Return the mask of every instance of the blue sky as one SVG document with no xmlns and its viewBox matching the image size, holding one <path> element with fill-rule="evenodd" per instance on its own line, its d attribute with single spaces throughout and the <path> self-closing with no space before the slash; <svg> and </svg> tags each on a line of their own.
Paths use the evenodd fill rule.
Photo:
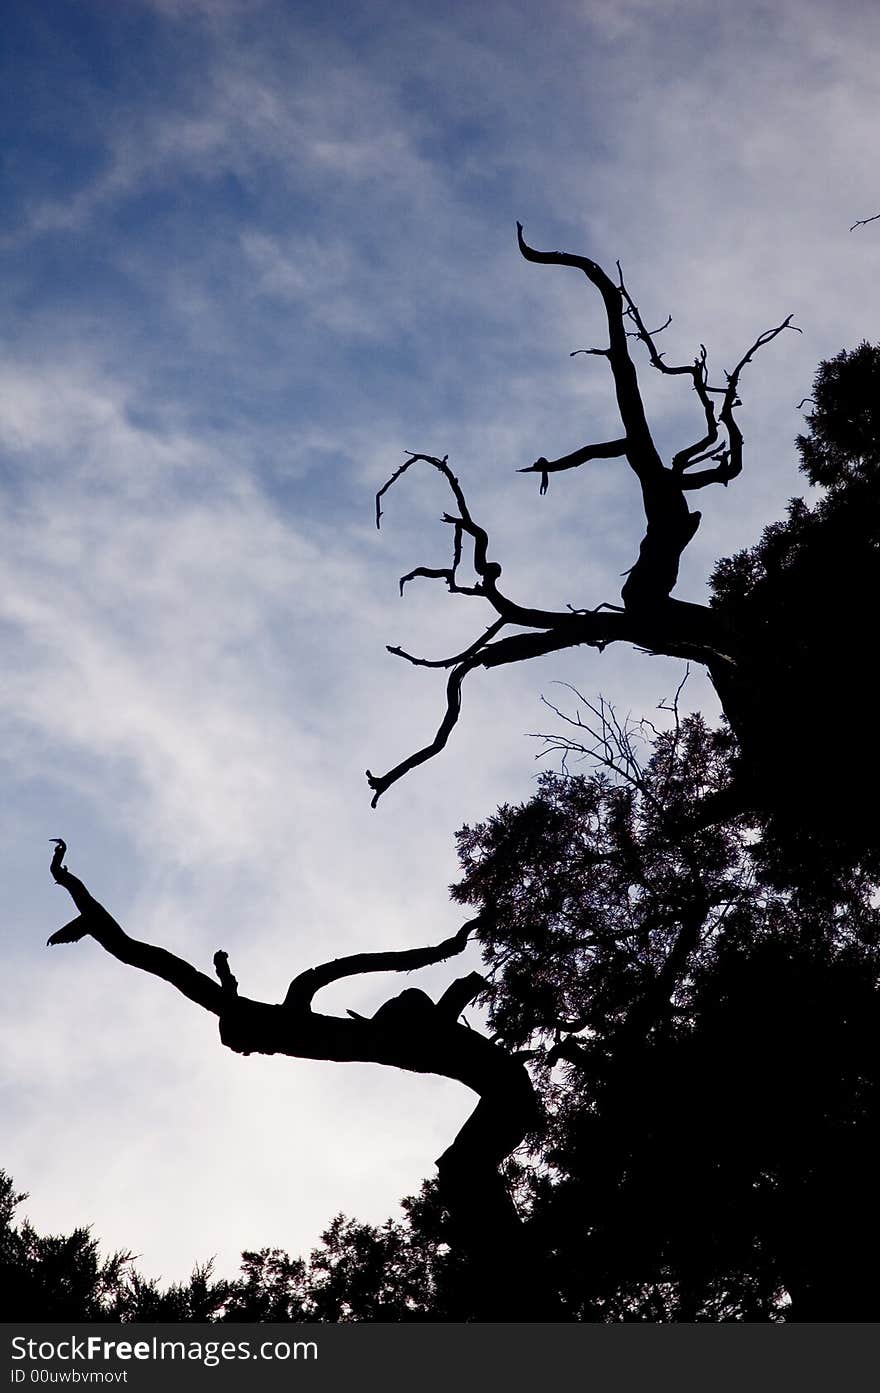
<svg viewBox="0 0 880 1393">
<path fill-rule="evenodd" d="M 47 952 L 43 943 L 71 912 L 48 876 L 49 837 L 67 838 L 70 864 L 133 934 L 162 943 L 205 968 L 223 946 L 246 994 L 278 999 L 296 970 L 342 952 L 439 940 L 461 922 L 448 900 L 455 828 L 531 791 L 536 748 L 523 734 L 549 725 L 539 699 L 559 679 L 646 714 L 679 683 L 677 664 L 621 651 L 569 654 L 469 679 L 462 722 L 444 754 L 390 791 L 372 813 L 363 768 L 386 769 L 433 732 L 442 710 L 442 678 L 395 662 L 386 642 L 437 655 L 464 647 L 488 622 L 479 605 L 423 583 L 397 598 L 397 575 L 447 558 L 441 482 L 413 471 L 387 498 L 382 533 L 374 528 L 372 495 L 409 449 L 450 455 L 515 598 L 553 608 L 615 599 L 642 532 L 636 483 L 616 460 L 558 477 L 544 500 L 516 468 L 618 433 L 612 393 L 600 360 L 568 355 L 604 338 L 598 299 L 574 272 L 526 265 L 515 250 L 516 218 L 534 245 L 622 259 L 630 287 L 650 321 L 674 314 L 664 347 L 683 362 L 705 341 L 717 374 L 790 311 L 804 331 L 772 343 L 742 379 L 746 468 L 733 487 L 702 495 L 703 524 L 683 566 L 679 595 L 701 600 L 714 558 L 749 543 L 801 487 L 792 443 L 817 360 L 878 333 L 880 232 L 848 225 L 880 209 L 876 170 L 880 13 L 865 4 L 747 3 L 734 9 L 697 0 L 586 0 L 580 4 L 303 4 L 258 0 L 12 0 L 5 11 L 0 413 L 0 749 L 6 1011 L 1 1025 L 3 1163 L 32 1194 L 28 1213 L 44 1229 L 91 1221 L 108 1246 L 132 1246 L 147 1272 L 178 1278 L 211 1253 L 230 1272 L 243 1245 L 306 1249 L 336 1210 L 380 1221 L 425 1177 L 472 1104 L 457 1086 L 369 1067 L 239 1058 L 220 1049 L 213 1020 L 86 944 Z M 695 403 L 678 383 L 642 376 L 659 446 L 669 452 L 694 437 Z M 327 1007 L 371 1010 L 400 983 L 371 979 L 327 991 Z M 712 692 L 694 675 L 688 699 L 714 716 Z"/>
</svg>

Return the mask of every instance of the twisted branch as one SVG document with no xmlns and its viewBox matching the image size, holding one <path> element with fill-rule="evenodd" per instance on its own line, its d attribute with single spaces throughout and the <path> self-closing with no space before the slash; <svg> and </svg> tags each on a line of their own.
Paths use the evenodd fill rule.
<svg viewBox="0 0 880 1393">
<path fill-rule="evenodd" d="M 347 977 L 366 973 L 396 971 L 408 972 L 438 963 L 462 952 L 466 947 L 472 933 L 486 922 L 485 916 L 481 915 L 467 922 L 452 936 L 438 945 L 422 948 L 361 953 L 340 958 L 305 970 L 291 981 L 283 1005 L 289 1009 L 302 1010 L 311 1009 L 311 1002 L 317 991 L 333 982 Z"/>
<path fill-rule="evenodd" d="M 483 989 L 483 978 L 473 972 L 451 984 L 436 1003 L 424 992 L 411 987 L 382 1004 L 371 1019 L 329 1016 L 313 1012 L 310 1002 L 318 988 L 345 976 L 374 971 L 409 971 L 461 953 L 484 915 L 463 925 L 455 935 L 436 946 L 395 952 L 357 954 L 312 968 L 294 978 L 283 1004 L 271 1004 L 240 996 L 225 953 L 221 949 L 213 957 L 219 983 L 169 951 L 130 937 L 62 862 L 67 848 L 59 839 L 50 869 L 55 881 L 69 892 L 79 912 L 77 940 L 53 935 L 49 943 L 73 942 L 89 935 L 118 960 L 165 980 L 182 994 L 219 1018 L 221 1042 L 236 1053 L 280 1054 L 318 1060 L 373 1062 L 419 1073 L 431 1073 L 456 1080 L 479 1095 L 477 1106 L 437 1162 L 441 1197 L 453 1219 L 461 1247 L 471 1258 L 479 1275 L 476 1298 L 483 1306 L 483 1319 L 498 1319 L 504 1302 L 523 1314 L 527 1306 L 522 1231 L 497 1167 L 540 1123 L 540 1108 L 525 1065 L 482 1034 L 458 1022 L 459 1013 Z M 492 1293 L 486 1278 L 500 1261 L 505 1278 Z"/>
<path fill-rule="evenodd" d="M 540 474 L 540 493 L 546 493 L 550 476 L 596 459 L 624 457 L 640 482 L 646 527 L 637 558 L 622 587 L 623 610 L 604 602 L 594 609 L 568 606 L 565 611 L 542 610 L 516 603 L 498 588 L 502 565 L 489 559 L 489 535 L 473 518 L 460 483 L 444 458 L 412 451 L 376 494 L 376 523 L 381 525 L 383 495 L 418 460 L 444 475 L 458 510 L 442 517 L 453 529 L 453 555 L 450 567 L 418 566 L 400 579 L 400 592 L 413 578 L 443 579 L 451 592 L 486 599 L 498 617 L 480 637 L 455 656 L 426 660 L 389 645 L 389 651 L 417 666 L 449 669 L 444 716 L 432 740 L 381 776 L 366 771 L 374 808 L 383 792 L 404 775 L 442 751 L 459 719 L 463 679 L 476 667 L 491 668 L 583 644 L 602 650 L 609 642 L 626 641 L 649 651 L 705 663 L 714 681 L 729 688 L 731 668 L 737 661 L 738 641 L 718 615 L 706 607 L 672 600 L 682 554 L 699 527 L 701 513 L 690 511 L 685 494 L 717 482 L 726 485 L 741 472 L 743 438 L 735 417 L 740 374 L 759 349 L 792 326 L 791 316 L 758 336 L 720 388 L 710 384 L 705 345 L 691 364 L 670 366 L 656 347 L 656 336 L 671 323 L 671 315 L 657 330 L 649 330 L 628 291 L 618 262 L 619 281 L 616 285 L 599 264 L 578 254 L 538 251 L 525 242 L 521 223 L 516 225 L 520 253 L 530 262 L 579 269 L 598 291 L 603 302 L 609 337 L 608 348 L 576 350 L 608 359 L 625 434 L 612 440 L 590 444 L 552 461 L 542 456 L 518 472 Z M 652 367 L 668 375 L 689 375 L 703 410 L 705 427 L 701 437 L 677 452 L 668 467 L 663 464 L 650 432 L 629 347 L 632 337 L 645 344 Z M 475 584 L 461 585 L 458 578 L 465 536 L 471 540 Z M 540 631 L 496 638 L 505 625 Z M 694 466 L 711 461 L 711 467 L 695 471 Z"/>
</svg>

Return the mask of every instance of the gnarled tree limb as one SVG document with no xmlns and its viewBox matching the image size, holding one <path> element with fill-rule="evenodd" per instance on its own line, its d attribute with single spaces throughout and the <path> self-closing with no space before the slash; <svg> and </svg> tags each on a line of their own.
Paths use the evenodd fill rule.
<svg viewBox="0 0 880 1393">
<path fill-rule="evenodd" d="M 335 981 L 364 973 L 396 971 L 411 971 L 436 964 L 462 952 L 467 945 L 471 934 L 484 923 L 484 918 L 479 916 L 467 922 L 450 938 L 435 946 L 395 951 L 361 953 L 344 957 L 306 970 L 293 979 L 288 989 L 284 1003 L 287 1008 L 301 1010 L 310 1009 L 312 1000 L 317 991 Z"/>
<path fill-rule="evenodd" d="M 79 911 L 77 940 L 89 935 L 119 961 L 166 981 L 187 998 L 219 1018 L 220 1041 L 238 1054 L 282 1054 L 305 1059 L 372 1062 L 418 1073 L 432 1073 L 458 1081 L 478 1095 L 477 1107 L 437 1162 L 441 1193 L 460 1239 L 485 1284 L 483 1320 L 503 1318 L 498 1303 L 512 1303 L 513 1311 L 528 1309 L 527 1282 L 521 1266 L 521 1228 L 498 1171 L 499 1164 L 540 1124 L 540 1107 L 525 1065 L 480 1033 L 458 1022 L 459 1013 L 484 985 L 475 972 L 452 984 L 435 1004 L 425 992 L 411 988 L 385 1002 L 370 1019 L 347 1019 L 312 1011 L 313 993 L 334 980 L 366 971 L 406 971 L 439 962 L 462 951 L 482 919 L 471 920 L 440 945 L 397 952 L 358 954 L 311 968 L 294 979 L 282 1005 L 241 997 L 222 949 L 214 957 L 219 983 L 170 951 L 130 937 L 63 862 L 67 846 L 59 840 L 50 868 L 56 882 L 67 890 Z M 503 1270 L 506 1261 L 513 1265 L 493 1293 L 485 1275 Z M 53 935 L 49 942 L 75 941 Z"/>
<path fill-rule="evenodd" d="M 581 644 L 601 650 L 611 642 L 625 641 L 647 651 L 696 661 L 706 666 L 736 731 L 738 702 L 725 700 L 737 687 L 737 667 L 748 657 L 728 622 L 707 607 L 671 599 L 683 553 L 699 526 L 701 514 L 689 510 L 685 494 L 717 482 L 726 485 L 741 472 L 743 438 L 735 417 L 741 373 L 759 349 L 792 325 L 791 316 L 758 336 L 720 388 L 710 384 L 704 345 L 692 363 L 672 367 L 658 350 L 654 339 L 663 328 L 649 331 L 619 272 L 618 284 L 592 259 L 568 253 L 538 251 L 527 244 L 517 223 L 519 248 L 526 261 L 579 269 L 601 295 L 610 339 L 607 348 L 580 350 L 608 359 L 625 434 L 613 440 L 590 444 L 552 461 L 542 457 L 519 472 L 540 474 L 542 493 L 546 492 L 550 473 L 566 471 L 594 459 L 624 457 L 640 482 L 646 531 L 621 591 L 622 609 L 603 602 L 596 607 L 549 611 L 516 603 L 498 588 L 502 566 L 489 559 L 489 534 L 472 516 L 461 485 L 447 459 L 413 451 L 376 494 L 376 523 L 381 525 L 381 497 L 417 460 L 443 474 L 454 496 L 458 513 L 443 515 L 454 530 L 452 566 L 444 568 L 418 566 L 400 580 L 401 589 L 415 577 L 443 579 L 451 592 L 485 599 L 498 617 L 480 637 L 454 657 L 428 660 L 392 647 L 388 650 L 416 665 L 447 668 L 446 709 L 433 740 L 381 775 L 366 771 L 375 807 L 382 793 L 402 776 L 443 750 L 460 716 L 462 683 L 471 670 L 499 666 Z M 670 466 L 664 465 L 650 432 L 628 340 L 642 341 L 654 368 L 666 374 L 689 376 L 702 408 L 705 425 L 700 437 L 674 454 Z M 458 579 L 465 537 L 470 538 L 476 584 L 462 585 Z M 533 631 L 495 639 L 505 625 Z M 710 467 L 698 471 L 694 466 L 710 462 Z"/>
</svg>

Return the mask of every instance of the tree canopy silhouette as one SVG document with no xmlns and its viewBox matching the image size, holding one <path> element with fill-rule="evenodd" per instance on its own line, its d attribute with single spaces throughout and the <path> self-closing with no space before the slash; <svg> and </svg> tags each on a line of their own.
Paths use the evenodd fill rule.
<svg viewBox="0 0 880 1393">
<path fill-rule="evenodd" d="M 861 871 L 839 876 L 832 890 L 772 884 L 764 874 L 755 824 L 743 816 L 681 835 L 682 814 L 723 785 L 734 753 L 731 739 L 692 716 L 655 739 L 642 769 L 635 758 L 633 733 L 617 727 L 619 774 L 545 774 L 534 797 L 458 834 L 464 878 L 452 892 L 462 904 L 495 906 L 492 924 L 480 929 L 490 981 L 489 1023 L 498 1041 L 529 1052 L 548 1121 L 532 1183 L 531 1220 L 553 1258 L 565 1308 L 577 1318 L 591 1320 L 874 1320 L 880 1304 L 875 1255 L 880 1234 L 876 1189 L 880 1152 L 880 917 L 876 882 Z"/>
<path fill-rule="evenodd" d="M 867 695 L 874 689 L 874 670 L 869 618 L 880 579 L 880 347 L 864 343 L 820 365 L 813 386 L 807 433 L 797 438 L 802 471 L 825 494 L 811 507 L 802 499 L 793 500 L 786 520 L 769 526 L 756 546 L 720 562 L 712 579 L 712 610 L 750 640 L 749 681 L 733 685 L 724 706 L 741 745 L 735 772 L 740 800 L 760 814 L 765 831 L 764 850 L 769 866 L 778 863 L 779 876 L 834 877 L 856 862 L 880 874 L 876 833 L 863 805 L 880 781 L 876 741 L 856 735 L 855 745 L 842 737 L 841 719 L 858 732 Z"/>
<path fill-rule="evenodd" d="M 82 1226 L 68 1234 L 40 1235 L 26 1219 L 16 1223 L 15 1210 L 28 1196 L 15 1191 L 11 1178 L 0 1169 L 0 1309 L 6 1322 L 40 1320 L 106 1322 L 332 1322 L 429 1319 L 446 1309 L 444 1283 L 448 1286 L 450 1261 L 435 1238 L 430 1191 L 424 1199 L 404 1201 L 406 1221 L 375 1226 L 335 1216 L 308 1258 L 291 1258 L 280 1248 L 243 1252 L 237 1278 L 215 1277 L 211 1261 L 196 1266 L 187 1280 L 164 1287 L 135 1268 L 136 1258 L 126 1251 L 101 1259 L 98 1239 Z"/>
</svg>

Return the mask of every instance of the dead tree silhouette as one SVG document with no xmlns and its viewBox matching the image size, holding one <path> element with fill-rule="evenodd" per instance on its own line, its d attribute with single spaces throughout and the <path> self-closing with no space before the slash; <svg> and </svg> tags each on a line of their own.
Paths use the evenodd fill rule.
<svg viewBox="0 0 880 1393">
<path fill-rule="evenodd" d="M 706 666 L 734 728 L 741 734 L 751 713 L 752 663 L 748 643 L 727 620 L 706 606 L 672 599 L 682 554 L 698 528 L 701 514 L 689 510 L 686 494 L 719 482 L 726 487 L 742 470 L 742 434 L 736 420 L 740 375 L 757 351 L 793 325 L 791 315 L 757 336 L 720 387 L 710 384 L 705 346 L 690 365 L 668 365 L 654 342 L 663 328 L 649 332 L 619 270 L 616 284 L 597 263 L 582 255 L 537 251 L 528 245 L 518 222 L 519 250 L 528 262 L 578 269 L 602 297 L 609 336 L 608 347 L 579 350 L 608 360 L 624 432 L 618 439 L 591 444 L 553 461 L 542 457 L 519 472 L 540 474 L 542 493 L 546 493 L 550 475 L 601 458 L 625 458 L 640 483 L 646 527 L 639 553 L 621 590 L 623 604 L 549 611 L 516 603 L 499 588 L 502 566 L 489 558 L 489 534 L 471 515 L 462 487 L 445 458 L 413 451 L 376 494 L 376 523 L 381 524 L 383 495 L 414 463 L 423 462 L 441 473 L 449 485 L 457 510 L 442 519 L 453 528 L 453 562 L 446 568 L 419 566 L 400 579 L 401 591 L 415 577 L 443 579 L 452 593 L 485 599 L 497 617 L 469 647 L 450 658 L 427 660 L 389 646 L 389 651 L 416 665 L 448 669 L 445 713 L 433 740 L 381 775 L 366 771 L 375 806 L 389 786 L 443 749 L 460 715 L 462 682 L 472 669 L 503 666 L 581 644 L 601 650 L 612 642 L 626 642 L 652 653 L 687 659 Z M 689 378 L 703 411 L 704 427 L 700 437 L 677 452 L 668 466 L 663 463 L 649 429 L 628 339 L 641 341 L 655 371 Z M 465 538 L 470 539 L 475 584 L 459 584 L 458 574 Z M 498 637 L 510 626 L 527 631 Z"/>
<path fill-rule="evenodd" d="M 50 945 L 78 942 L 89 936 L 120 961 L 164 980 L 192 1002 L 218 1018 L 221 1042 L 238 1054 L 282 1054 L 304 1059 L 370 1062 L 423 1074 L 435 1074 L 461 1082 L 480 1099 L 454 1140 L 436 1162 L 440 1197 L 448 1213 L 456 1248 L 467 1260 L 462 1309 L 486 1320 L 550 1317 L 545 1288 L 534 1282 L 536 1260 L 498 1167 L 540 1125 L 541 1111 L 525 1063 L 461 1021 L 461 1012 L 480 994 L 485 980 L 475 971 L 452 982 L 435 1003 L 424 991 L 410 987 L 384 1003 L 368 1020 L 349 1011 L 347 1019 L 315 1012 L 312 1000 L 321 988 L 347 977 L 374 972 L 408 972 L 444 961 L 462 952 L 484 919 L 482 915 L 463 924 L 456 934 L 438 945 L 399 951 L 358 953 L 308 968 L 293 978 L 281 1003 L 262 1002 L 241 996 L 226 953 L 218 949 L 213 959 L 216 981 L 167 949 L 132 938 L 65 865 L 66 843 L 57 838 L 50 868 L 54 881 L 68 892 L 79 912 L 77 918 L 49 938 Z"/>
</svg>

